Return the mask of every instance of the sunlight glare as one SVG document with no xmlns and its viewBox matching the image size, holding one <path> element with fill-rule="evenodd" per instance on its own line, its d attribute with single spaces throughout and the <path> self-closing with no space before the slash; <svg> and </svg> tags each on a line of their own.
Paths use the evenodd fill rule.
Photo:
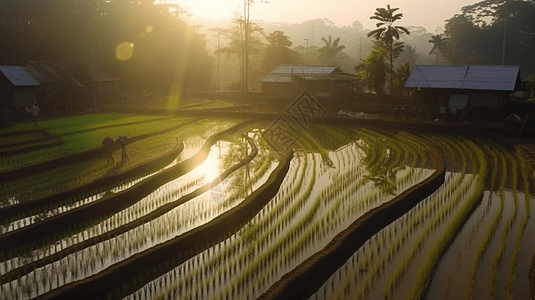
<svg viewBox="0 0 535 300">
<path fill-rule="evenodd" d="M 166 102 L 166 108 L 169 109 L 173 109 L 178 108 L 180 104 L 181 89 L 178 85 L 173 85 L 170 89 Z"/>
<path fill-rule="evenodd" d="M 199 0 L 197 1 L 184 3 L 187 1 L 182 1 L 182 4 L 190 14 L 196 17 L 208 18 L 214 20 L 228 18 L 232 18 L 232 12 L 236 9 L 236 5 L 234 2 L 226 0 Z"/>
<path fill-rule="evenodd" d="M 219 175 L 221 170 L 220 169 L 220 161 L 216 156 L 212 156 L 210 155 L 203 163 L 198 166 L 199 171 L 202 176 L 204 177 L 204 181 L 208 183 L 216 179 Z"/>
</svg>

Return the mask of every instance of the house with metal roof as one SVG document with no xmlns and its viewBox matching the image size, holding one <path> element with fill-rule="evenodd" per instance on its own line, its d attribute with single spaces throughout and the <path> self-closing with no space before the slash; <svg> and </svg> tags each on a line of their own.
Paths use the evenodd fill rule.
<svg viewBox="0 0 535 300">
<path fill-rule="evenodd" d="M 497 108 L 503 106 L 507 100 L 511 97 L 514 92 L 521 88 L 520 73 L 520 66 L 484 65 L 442 66 L 416 65 L 405 85 L 406 88 L 418 89 L 417 93 L 420 103 L 429 104 L 437 104 L 442 106 L 457 109 L 462 109 L 467 106 L 472 107 Z"/>
<path fill-rule="evenodd" d="M 18 66 L 0 66 L 0 100 L 8 107 L 21 107 L 33 105 L 37 100 L 36 91 L 36 87 L 40 86 L 39 82 L 22 67 Z"/>
<path fill-rule="evenodd" d="M 346 100 L 351 94 L 351 89 L 355 80 L 354 76 L 335 66 L 324 66 L 294 65 L 282 64 L 264 76 L 261 80 L 262 88 L 262 92 L 265 98 L 271 100 L 293 100 L 303 92 L 306 91 L 313 96 L 319 99 L 337 99 Z"/>
</svg>

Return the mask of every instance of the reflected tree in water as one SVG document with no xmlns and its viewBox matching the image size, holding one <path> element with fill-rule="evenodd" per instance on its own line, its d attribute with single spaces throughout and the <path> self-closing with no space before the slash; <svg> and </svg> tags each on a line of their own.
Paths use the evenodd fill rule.
<svg viewBox="0 0 535 300">
<path fill-rule="evenodd" d="M 397 159 L 401 154 L 394 145 L 386 139 L 382 138 L 381 139 L 366 137 L 362 137 L 362 139 L 356 144 L 365 154 L 361 162 L 365 165 L 368 171 L 368 175 L 364 175 L 366 182 L 372 181 L 375 187 L 384 192 L 392 195 L 396 195 L 397 184 L 396 177 L 398 172 L 405 169 L 402 159 Z"/>
</svg>

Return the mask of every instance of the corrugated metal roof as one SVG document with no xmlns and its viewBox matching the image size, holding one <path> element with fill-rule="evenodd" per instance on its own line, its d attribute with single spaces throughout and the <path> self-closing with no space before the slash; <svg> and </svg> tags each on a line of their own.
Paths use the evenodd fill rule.
<svg viewBox="0 0 535 300">
<path fill-rule="evenodd" d="M 414 68 L 405 86 L 415 88 L 433 88 L 456 89 L 493 90 L 513 91 L 519 75 L 519 66 L 470 65 L 466 66 L 440 66 L 418 65 Z"/>
<path fill-rule="evenodd" d="M 34 78 L 20 66 L 0 66 L 0 72 L 2 72 L 14 86 L 40 86 L 39 82 Z"/>
<path fill-rule="evenodd" d="M 291 76 L 276 75 L 272 75 L 268 74 L 262 78 L 261 82 L 267 83 L 268 82 L 292 82 L 291 77 Z"/>
<path fill-rule="evenodd" d="M 291 76 L 298 77 L 307 80 L 326 80 L 349 81 L 355 80 L 352 75 L 335 66 L 313 66 L 291 65 L 284 64 L 279 66 L 262 78 L 261 82 L 292 82 Z"/>
<path fill-rule="evenodd" d="M 336 70 L 341 71 L 338 67 L 334 66 L 311 66 L 295 65 L 291 65 L 281 64 L 269 73 L 272 74 L 292 74 L 296 75 L 309 74 L 315 74 L 313 75 L 322 74 L 328 74 L 332 73 Z"/>
</svg>

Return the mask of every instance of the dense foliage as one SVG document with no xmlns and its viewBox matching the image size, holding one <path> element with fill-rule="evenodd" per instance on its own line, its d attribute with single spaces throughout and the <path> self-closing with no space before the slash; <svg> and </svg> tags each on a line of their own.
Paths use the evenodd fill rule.
<svg viewBox="0 0 535 300">
<path fill-rule="evenodd" d="M 462 12 L 446 21 L 445 33 L 449 40 L 448 60 L 450 64 L 502 64 L 502 49 L 505 35 L 505 55 L 504 64 L 509 65 L 520 65 L 523 73 L 530 74 L 535 73 L 535 58 L 533 54 L 535 50 L 535 12 L 535 4 L 534 0 L 520 1 L 486 0 L 462 8 Z"/>
<path fill-rule="evenodd" d="M 0 1 L 0 34 L 3 38 L 0 47 L 0 63 L 6 65 L 24 64 L 30 61 L 44 61 L 48 63 L 68 65 L 72 72 L 81 80 L 86 79 L 91 80 L 93 64 L 105 69 L 116 77 L 125 78 L 132 88 L 167 89 L 172 85 L 192 87 L 203 85 L 210 81 L 213 58 L 209 56 L 205 49 L 204 36 L 198 33 L 196 28 L 189 26 L 184 20 L 185 11 L 176 5 L 148 0 L 127 1 L 123 0 L 112 1 L 38 0 L 5 1 Z"/>
</svg>

